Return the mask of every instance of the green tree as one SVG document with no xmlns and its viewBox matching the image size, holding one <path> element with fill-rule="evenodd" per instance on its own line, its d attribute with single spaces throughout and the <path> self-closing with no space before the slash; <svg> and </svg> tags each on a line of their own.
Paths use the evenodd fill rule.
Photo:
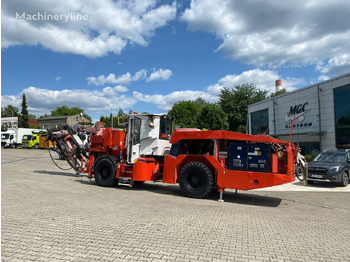
<svg viewBox="0 0 350 262">
<path fill-rule="evenodd" d="M 284 94 L 288 93 L 288 91 L 284 88 L 276 92 L 271 94 L 270 97 L 271 98 Z"/>
<path fill-rule="evenodd" d="M 253 84 L 241 84 L 243 85 L 238 85 L 233 88 L 223 88 L 219 96 L 219 104 L 223 111 L 227 114 L 229 126 L 229 130 L 239 132 L 245 133 L 246 127 L 247 118 L 248 110 L 248 105 L 261 101 L 265 100 L 267 97 L 267 91 L 263 91 L 259 89 Z"/>
<path fill-rule="evenodd" d="M 19 109 L 12 105 L 7 105 L 6 107 L 2 107 L 1 110 L 1 116 L 3 117 L 7 117 L 18 116 L 19 114 Z"/>
<path fill-rule="evenodd" d="M 21 106 L 22 108 L 21 113 L 20 124 L 19 122 L 19 127 L 26 128 L 30 127 L 29 126 L 29 115 L 27 107 L 26 97 L 23 93 Z"/>
<path fill-rule="evenodd" d="M 46 112 L 45 115 L 43 115 L 39 117 L 40 119 L 43 118 L 49 117 L 49 116 Z"/>
<path fill-rule="evenodd" d="M 71 111 L 70 112 L 70 108 L 69 108 L 65 105 L 60 107 L 57 107 L 55 110 L 51 111 L 51 116 L 66 116 L 70 115 Z"/>
<path fill-rule="evenodd" d="M 128 116 L 121 108 L 116 116 L 113 116 L 113 127 L 116 128 L 124 128 L 125 126 L 125 124 L 128 120 Z M 104 122 L 105 123 L 105 127 L 111 127 L 111 113 L 110 116 L 100 116 L 100 122 Z"/>
<path fill-rule="evenodd" d="M 105 123 L 105 127 L 110 127 L 111 124 L 110 119 L 109 117 L 101 116 L 100 118 L 100 122 L 104 122 Z"/>
<path fill-rule="evenodd" d="M 196 128 L 197 126 L 197 117 L 200 112 L 201 108 L 207 103 L 202 98 L 198 98 L 196 101 L 180 101 L 174 104 L 170 110 L 168 111 L 168 115 L 169 115 L 175 118 L 176 125 L 185 128 Z"/>
<path fill-rule="evenodd" d="M 70 108 L 65 105 L 64 106 L 58 107 L 55 110 L 51 111 L 51 116 L 59 116 L 76 115 L 82 113 L 84 117 L 90 121 L 90 122 L 92 121 L 91 117 L 84 112 L 84 110 L 78 107 L 74 107 Z"/>
<path fill-rule="evenodd" d="M 9 124 L 5 123 L 1 125 L 1 130 L 2 132 L 6 132 L 8 129 L 8 125 Z"/>
<path fill-rule="evenodd" d="M 228 128 L 228 124 L 227 117 L 224 111 L 219 106 L 215 104 L 210 104 L 208 103 L 204 105 L 203 106 L 197 116 L 197 127 L 201 129 L 216 130 L 227 130 Z"/>
<path fill-rule="evenodd" d="M 118 112 L 118 115 L 116 116 L 122 117 L 120 116 L 125 116 L 126 115 L 122 109 L 120 108 Z"/>
</svg>

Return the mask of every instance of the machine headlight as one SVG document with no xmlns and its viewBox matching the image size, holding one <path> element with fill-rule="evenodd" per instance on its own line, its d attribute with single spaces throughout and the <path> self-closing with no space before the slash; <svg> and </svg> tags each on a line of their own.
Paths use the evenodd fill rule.
<svg viewBox="0 0 350 262">
<path fill-rule="evenodd" d="M 341 166 L 334 166 L 336 167 L 332 167 L 331 166 L 330 171 L 334 172 L 338 172 L 340 167 Z"/>
</svg>

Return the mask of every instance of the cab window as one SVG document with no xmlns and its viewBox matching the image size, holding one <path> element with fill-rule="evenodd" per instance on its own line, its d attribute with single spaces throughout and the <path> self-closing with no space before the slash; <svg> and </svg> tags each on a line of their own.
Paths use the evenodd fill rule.
<svg viewBox="0 0 350 262">
<path fill-rule="evenodd" d="M 139 144 L 140 143 L 140 139 L 141 123 L 141 119 L 139 118 L 135 118 L 133 122 L 132 123 L 133 128 L 132 129 L 132 141 L 133 145 Z"/>
<path fill-rule="evenodd" d="M 171 135 L 172 129 L 172 120 L 168 118 L 162 117 L 160 120 L 160 132 L 159 137 L 160 139 L 164 139 L 169 140 Z"/>
</svg>

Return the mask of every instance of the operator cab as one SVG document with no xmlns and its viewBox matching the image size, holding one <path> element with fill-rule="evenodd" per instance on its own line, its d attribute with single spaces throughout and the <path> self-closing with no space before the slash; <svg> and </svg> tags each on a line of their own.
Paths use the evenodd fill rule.
<svg viewBox="0 0 350 262">
<path fill-rule="evenodd" d="M 142 157 L 151 156 L 155 157 L 159 156 L 163 156 L 170 152 L 171 145 L 169 141 L 173 128 L 173 120 L 170 116 L 164 115 L 136 114 L 130 114 L 128 126 L 129 124 L 128 132 L 126 140 L 127 148 L 127 162 L 131 164 L 135 163 L 138 158 Z"/>
</svg>

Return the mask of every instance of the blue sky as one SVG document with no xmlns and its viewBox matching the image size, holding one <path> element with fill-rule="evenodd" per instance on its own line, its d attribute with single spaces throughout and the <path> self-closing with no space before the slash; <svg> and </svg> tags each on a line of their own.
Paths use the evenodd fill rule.
<svg viewBox="0 0 350 262">
<path fill-rule="evenodd" d="M 94 119 L 110 113 L 109 104 L 116 114 L 121 107 L 124 111 L 132 110 L 140 112 L 161 113 L 167 112 L 175 102 L 183 100 L 194 100 L 201 97 L 211 102 L 216 102 L 221 89 L 245 83 L 254 83 L 260 89 L 273 91 L 275 79 L 282 79 L 284 87 L 291 91 L 350 71 L 350 3 L 346 0 L 322 1 L 284 1 L 277 4 L 272 0 L 260 1 L 256 0 L 178 1 L 134 0 L 129 1 L 95 0 L 56 1 L 50 0 L 2 0 L 1 105 L 12 104 L 20 109 L 21 95 L 26 94 L 30 113 L 40 116 L 63 105 L 80 107 Z M 51 19 L 44 15 L 57 15 L 58 19 Z"/>
</svg>

